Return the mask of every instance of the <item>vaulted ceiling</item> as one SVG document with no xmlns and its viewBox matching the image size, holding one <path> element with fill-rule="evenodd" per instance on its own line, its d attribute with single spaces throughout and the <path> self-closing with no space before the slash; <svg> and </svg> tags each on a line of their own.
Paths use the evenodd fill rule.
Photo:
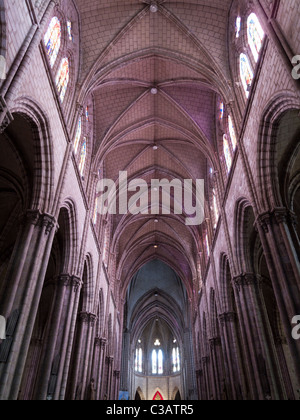
<svg viewBox="0 0 300 420">
<path fill-rule="evenodd" d="M 180 0 L 157 1 L 158 11 L 151 12 L 150 1 L 128 0 L 74 0 L 78 8 L 80 18 L 81 66 L 80 82 L 82 103 L 91 95 L 94 102 L 94 129 L 93 171 L 102 170 L 105 178 L 117 180 L 120 171 L 127 171 L 130 178 L 144 178 L 149 184 L 152 179 L 206 179 L 209 166 L 214 165 L 216 158 L 216 114 L 220 96 L 228 102 L 232 100 L 231 83 L 228 59 L 228 21 L 232 0 Z M 128 216 L 115 216 L 113 222 L 113 244 L 118 264 L 118 277 L 126 287 L 139 268 L 152 259 L 160 259 L 171 266 L 186 283 L 189 293 L 192 288 L 192 280 L 197 277 L 197 257 L 202 248 L 201 227 L 186 227 L 184 216 L 159 216 L 157 224 L 154 216 Z M 156 95 L 151 92 L 152 88 L 158 89 Z M 152 150 L 155 143 L 159 149 Z"/>
</svg>

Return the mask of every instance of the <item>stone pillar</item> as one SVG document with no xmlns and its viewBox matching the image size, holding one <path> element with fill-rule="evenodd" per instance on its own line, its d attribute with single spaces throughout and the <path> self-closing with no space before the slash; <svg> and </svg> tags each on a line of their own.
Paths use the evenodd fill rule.
<svg viewBox="0 0 300 420">
<path fill-rule="evenodd" d="M 46 400 L 50 377 L 51 373 L 52 365 L 55 353 L 59 329 L 61 328 L 61 320 L 66 288 L 70 285 L 71 279 L 69 275 L 61 275 L 56 279 L 57 283 L 56 285 L 57 291 L 55 298 L 55 302 L 52 314 L 52 318 L 50 324 L 50 328 L 47 339 L 45 340 L 44 349 L 43 355 L 39 365 L 39 369 L 38 376 L 35 388 L 35 400 Z"/>
<path fill-rule="evenodd" d="M 5 400 L 17 400 L 32 335 L 42 291 L 46 272 L 55 233 L 56 222 L 54 217 L 31 210 L 26 213 L 23 223 L 23 226 L 18 237 L 7 273 L 5 292 L 0 305 L 0 311 L 8 320 L 8 328 L 11 324 L 12 330 L 11 340 L 2 343 L 0 349 L 1 354 L 4 350 L 6 355 L 5 360 L 0 369 L 0 399 Z M 5 348 L 9 344 L 9 349 Z"/>
<path fill-rule="evenodd" d="M 272 283 L 273 288 L 285 333 L 293 360 L 300 387 L 300 340 L 294 340 L 291 334 L 292 326 L 291 322 L 295 315 L 300 315 L 300 267 L 294 244 L 291 235 L 293 228 L 294 219 L 293 214 L 284 208 L 278 208 L 270 212 L 264 213 L 257 218 L 257 226 L 264 250 Z"/>
<path fill-rule="evenodd" d="M 112 382 L 114 358 L 113 357 L 109 357 L 107 358 L 108 368 L 107 385 L 107 396 L 108 400 L 112 400 L 113 396 L 112 395 Z"/>
<path fill-rule="evenodd" d="M 64 400 L 65 396 L 68 378 L 73 347 L 74 343 L 77 318 L 79 302 L 82 284 L 82 282 L 77 276 L 72 276 L 72 285 L 68 299 L 67 319 L 62 340 L 61 353 L 61 357 L 54 398 L 56 400 Z"/>
<path fill-rule="evenodd" d="M 114 387 L 113 398 L 116 402 L 119 398 L 119 394 L 120 380 L 120 372 L 119 370 L 115 370 L 114 373 Z"/>
<path fill-rule="evenodd" d="M 206 396 L 206 400 L 210 400 L 211 394 L 211 390 L 209 376 L 209 357 L 202 357 L 202 363 L 204 375 L 205 391 Z"/>
<path fill-rule="evenodd" d="M 222 386 L 222 399 L 237 400 L 242 399 L 246 399 L 247 393 L 245 383 L 245 378 L 242 363 L 246 362 L 241 360 L 241 352 L 237 329 L 238 327 L 238 319 L 236 313 L 232 312 L 226 312 L 218 316 L 222 327 L 224 347 L 230 383 L 227 384 L 225 380 Z M 229 384 L 231 389 L 227 389 Z"/>
<path fill-rule="evenodd" d="M 89 379 L 92 358 L 93 356 L 92 352 L 93 348 L 92 344 L 93 338 L 94 328 L 97 317 L 96 315 L 89 313 L 88 316 L 88 328 L 87 335 L 84 340 L 86 345 L 84 351 L 82 359 L 83 370 L 82 375 L 82 391 L 81 398 L 82 400 L 86 399 L 87 394 L 88 390 L 89 382 L 88 377 Z"/>
<path fill-rule="evenodd" d="M 89 317 L 87 312 L 83 312 L 79 314 L 78 324 L 78 339 L 76 342 L 77 346 L 76 353 L 73 364 L 73 370 L 71 378 L 71 385 L 70 400 L 80 400 L 82 395 L 83 386 L 82 377 L 83 366 L 82 365 L 82 354 L 84 351 L 83 346 L 86 341 Z"/>
<path fill-rule="evenodd" d="M 97 394 L 97 400 L 100 400 L 101 396 L 101 392 L 103 376 L 104 360 L 105 350 L 107 341 L 105 338 L 101 338 L 100 340 L 99 338 L 100 352 L 99 358 L 98 360 L 97 377 L 96 381 L 97 387 L 97 391 L 96 396 Z"/>
<path fill-rule="evenodd" d="M 271 328 L 268 321 L 268 317 L 262 294 L 260 278 L 251 273 L 236 276 L 233 280 L 237 300 L 242 311 L 241 315 L 243 319 L 245 333 L 245 337 L 250 353 L 250 361 L 253 371 L 255 383 L 257 387 L 259 399 L 265 399 L 270 397 L 274 399 L 281 399 L 286 397 L 283 384 L 283 379 L 281 373 L 274 343 L 270 332 Z"/>
<path fill-rule="evenodd" d="M 221 341 L 220 337 L 216 337 L 209 340 L 211 355 L 212 364 L 214 373 L 215 383 L 216 398 L 217 400 L 221 400 L 221 395 L 222 389 L 221 391 L 222 382 L 224 378 L 224 369 L 222 359 L 222 354 Z"/>
</svg>

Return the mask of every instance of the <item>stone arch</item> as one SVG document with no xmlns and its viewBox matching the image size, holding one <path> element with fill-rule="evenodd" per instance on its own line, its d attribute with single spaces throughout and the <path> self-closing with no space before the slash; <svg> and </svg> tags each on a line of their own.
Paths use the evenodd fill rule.
<svg viewBox="0 0 300 420">
<path fill-rule="evenodd" d="M 83 295 L 83 311 L 92 313 L 93 311 L 94 297 L 94 282 L 93 263 L 92 256 L 88 253 L 84 260 L 83 275 L 83 291 L 82 289 Z"/>
<path fill-rule="evenodd" d="M 178 400 L 178 401 L 182 400 L 180 391 L 178 387 L 175 387 L 172 393 L 172 395 L 171 400 L 173 401 Z"/>
<path fill-rule="evenodd" d="M 30 203 L 27 208 L 38 209 L 42 212 L 52 213 L 52 209 L 54 197 L 54 167 L 53 144 L 52 135 L 50 127 L 50 122 L 47 115 L 35 101 L 28 97 L 21 97 L 16 100 L 11 111 L 14 121 L 6 128 L 5 133 L 15 132 L 18 128 L 19 132 L 24 133 L 22 126 L 22 119 L 25 119 L 30 128 L 32 139 L 32 153 L 33 157 L 32 168 L 32 176 L 33 180 L 32 185 L 32 194 Z"/>
<path fill-rule="evenodd" d="M 142 401 L 146 400 L 146 399 L 142 390 L 139 386 L 136 391 L 135 399 L 136 401 L 139 400 L 144 400 Z"/>
<path fill-rule="evenodd" d="M 280 153 L 283 158 L 282 162 L 283 176 L 278 169 L 278 162 L 276 161 L 278 157 L 278 135 L 280 132 L 281 124 L 290 116 L 295 115 L 294 121 L 297 122 L 299 111 L 299 100 L 290 94 L 285 93 L 284 95 L 278 95 L 271 100 L 266 107 L 262 115 L 258 140 L 258 152 L 257 167 L 260 196 L 259 203 L 262 211 L 267 211 L 276 207 L 280 207 L 287 204 L 288 188 L 289 184 L 287 178 L 290 175 L 291 163 L 295 161 L 295 156 L 299 154 L 299 127 L 298 134 L 294 139 L 289 139 L 294 146 L 294 151 L 292 145 L 287 143 L 284 148 Z M 287 130 L 287 137 L 291 135 Z M 288 129 L 291 129 L 290 122 Z M 286 151 L 286 155 L 284 157 L 284 151 Z"/>
</svg>

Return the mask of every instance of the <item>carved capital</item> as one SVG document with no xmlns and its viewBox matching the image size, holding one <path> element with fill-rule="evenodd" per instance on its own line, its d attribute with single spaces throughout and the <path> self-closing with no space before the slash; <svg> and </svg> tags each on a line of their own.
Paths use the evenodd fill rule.
<svg viewBox="0 0 300 420">
<path fill-rule="evenodd" d="M 21 217 L 21 224 L 26 225 L 27 223 L 32 225 L 37 226 L 38 225 L 41 214 L 40 213 L 38 210 L 27 210 Z"/>
<path fill-rule="evenodd" d="M 224 326 L 227 323 L 231 323 L 236 322 L 237 318 L 237 314 L 234 312 L 226 312 L 224 313 L 219 315 L 220 324 Z"/>
<path fill-rule="evenodd" d="M 82 312 L 79 314 L 79 318 L 82 323 L 88 323 L 89 321 L 89 314 L 86 312 Z"/>
<path fill-rule="evenodd" d="M 80 278 L 76 276 L 72 276 L 72 286 L 74 290 L 74 292 L 77 292 L 78 289 L 81 288 L 82 284 L 82 282 Z"/>
<path fill-rule="evenodd" d="M 256 225 L 258 225 L 263 229 L 265 233 L 267 233 L 269 232 L 269 228 L 271 224 L 271 216 L 269 212 L 267 212 L 258 216 L 256 220 Z"/>
<path fill-rule="evenodd" d="M 101 338 L 100 341 L 101 349 L 104 350 L 106 346 L 107 342 L 108 341 L 104 338 Z"/>
<path fill-rule="evenodd" d="M 258 276 L 252 273 L 244 273 L 240 275 L 233 278 L 232 283 L 238 292 L 240 292 L 241 288 L 248 286 L 259 285 L 261 284 L 261 280 L 260 276 Z"/>
<path fill-rule="evenodd" d="M 56 227 L 56 221 L 54 217 L 50 215 L 46 214 L 43 214 L 41 218 L 41 226 L 45 228 L 45 234 L 47 235 L 51 232 L 54 227 Z"/>
<path fill-rule="evenodd" d="M 89 322 L 91 326 L 94 326 L 97 319 L 97 316 L 95 314 L 89 313 Z"/>
<path fill-rule="evenodd" d="M 206 357 L 202 357 L 202 362 L 203 366 L 207 365 L 209 363 L 210 359 L 208 356 Z"/>
<path fill-rule="evenodd" d="M 57 279 L 58 285 L 66 287 L 70 285 L 71 283 L 71 279 L 70 275 L 66 274 L 61 274 Z"/>
<path fill-rule="evenodd" d="M 211 349 L 213 349 L 218 346 L 221 346 L 221 338 L 219 337 L 215 337 L 210 339 L 209 338 L 209 342 Z"/>
<path fill-rule="evenodd" d="M 114 376 L 117 380 L 120 379 L 120 371 L 119 370 L 115 370 L 114 372 Z"/>
</svg>

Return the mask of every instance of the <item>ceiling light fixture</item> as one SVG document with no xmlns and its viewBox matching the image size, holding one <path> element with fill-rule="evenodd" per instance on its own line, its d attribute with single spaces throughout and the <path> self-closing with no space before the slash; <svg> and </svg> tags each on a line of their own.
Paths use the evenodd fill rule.
<svg viewBox="0 0 300 420">
<path fill-rule="evenodd" d="M 157 95 L 158 91 L 158 89 L 154 87 L 151 89 L 151 94 L 156 95 Z"/>
<path fill-rule="evenodd" d="M 159 220 L 157 219 L 154 220 L 155 223 L 159 223 Z"/>
<path fill-rule="evenodd" d="M 158 150 L 158 146 L 156 145 L 154 145 L 153 148 L 154 151 L 157 151 Z"/>
<path fill-rule="evenodd" d="M 158 5 L 155 3 L 151 3 L 150 7 L 150 11 L 153 13 L 156 13 L 158 10 Z"/>
</svg>

